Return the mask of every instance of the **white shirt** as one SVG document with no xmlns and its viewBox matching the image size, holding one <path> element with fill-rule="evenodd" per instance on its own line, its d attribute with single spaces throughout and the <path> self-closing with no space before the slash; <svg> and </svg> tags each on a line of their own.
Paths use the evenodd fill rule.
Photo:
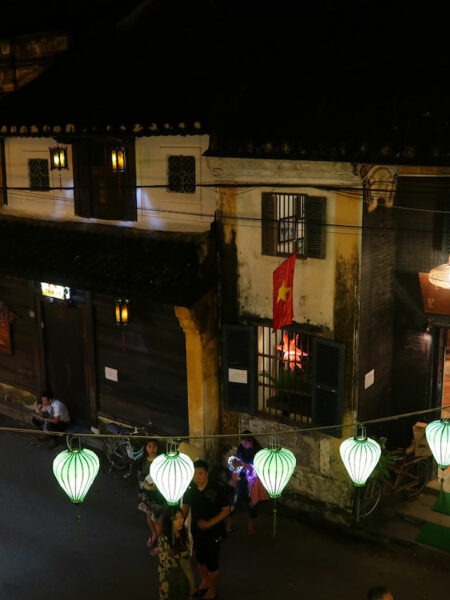
<svg viewBox="0 0 450 600">
<path fill-rule="evenodd" d="M 51 404 L 47 409 L 47 415 L 52 418 L 59 417 L 59 421 L 68 423 L 70 420 L 69 413 L 67 408 L 60 400 L 54 399 Z"/>
</svg>

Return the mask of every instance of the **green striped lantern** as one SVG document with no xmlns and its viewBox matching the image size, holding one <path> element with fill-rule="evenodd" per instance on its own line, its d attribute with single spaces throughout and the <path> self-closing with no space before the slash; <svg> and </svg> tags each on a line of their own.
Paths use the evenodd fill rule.
<svg viewBox="0 0 450 600">
<path fill-rule="evenodd" d="M 153 460 L 150 467 L 150 476 L 160 492 L 167 501 L 169 505 L 173 506 L 178 505 L 181 498 L 185 492 L 193 477 L 194 473 L 194 464 L 188 455 L 176 451 L 164 453 L 160 455 Z"/>
<path fill-rule="evenodd" d="M 72 502 L 76 504 L 82 503 L 86 495 L 99 471 L 99 460 L 96 454 L 90 449 L 70 449 L 63 451 L 56 456 L 53 462 L 53 472 L 59 484 L 67 494 Z"/>
<path fill-rule="evenodd" d="M 434 457 L 439 467 L 445 470 L 450 464 L 450 419 L 447 418 L 434 421 L 428 424 L 425 431 L 427 441 Z"/>
<path fill-rule="evenodd" d="M 293 473 L 296 466 L 296 459 L 293 453 L 289 450 L 279 447 L 273 447 L 271 448 L 264 448 L 257 453 L 254 458 L 254 468 L 258 476 L 271 498 L 276 498 L 280 497 L 285 487 L 289 481 Z"/>
<path fill-rule="evenodd" d="M 376 441 L 366 436 L 364 427 L 361 432 L 353 437 L 347 439 L 340 444 L 340 455 L 346 469 L 350 476 L 354 485 L 358 487 L 364 486 L 368 478 L 376 466 L 381 456 L 381 447 Z"/>
</svg>

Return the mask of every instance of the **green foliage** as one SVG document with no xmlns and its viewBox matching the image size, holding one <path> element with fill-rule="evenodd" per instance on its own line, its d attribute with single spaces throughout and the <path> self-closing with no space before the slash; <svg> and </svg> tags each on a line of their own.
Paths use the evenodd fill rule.
<svg viewBox="0 0 450 600">
<path fill-rule="evenodd" d="M 275 377 L 265 370 L 259 373 L 260 376 L 267 378 L 274 387 L 277 388 L 279 396 L 283 395 L 282 392 L 290 392 L 309 393 L 310 389 L 310 382 L 309 373 L 305 370 L 300 372 L 289 369 L 280 369 L 276 377 Z"/>
</svg>

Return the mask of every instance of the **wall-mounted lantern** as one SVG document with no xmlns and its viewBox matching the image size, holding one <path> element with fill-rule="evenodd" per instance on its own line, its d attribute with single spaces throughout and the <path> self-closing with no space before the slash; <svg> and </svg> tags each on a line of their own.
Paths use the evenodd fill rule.
<svg viewBox="0 0 450 600">
<path fill-rule="evenodd" d="M 116 147 L 111 149 L 111 163 L 112 171 L 116 173 L 121 173 L 125 172 L 126 168 L 126 153 L 124 147 Z"/>
<path fill-rule="evenodd" d="M 116 299 L 115 309 L 116 325 L 128 325 L 129 315 L 128 307 L 129 303 L 128 299 Z"/>
<path fill-rule="evenodd" d="M 51 170 L 61 170 L 68 169 L 67 151 L 67 147 L 56 146 L 49 148 L 50 154 L 50 166 Z"/>
</svg>

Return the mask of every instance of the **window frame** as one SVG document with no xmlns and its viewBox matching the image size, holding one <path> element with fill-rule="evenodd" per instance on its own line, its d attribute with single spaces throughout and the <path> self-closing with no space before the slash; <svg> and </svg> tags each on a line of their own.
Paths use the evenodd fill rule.
<svg viewBox="0 0 450 600">
<path fill-rule="evenodd" d="M 261 199 L 261 251 L 263 255 L 278 256 L 290 256 L 295 250 L 298 257 L 303 259 L 310 258 L 324 259 L 326 255 L 326 198 L 307 195 L 299 192 L 292 193 L 288 192 L 263 192 Z M 295 239 L 287 240 L 281 240 L 281 223 L 287 219 L 294 219 L 295 225 L 293 235 Z M 284 215 L 287 199 L 289 210 L 292 214 Z M 300 228 L 302 236 L 298 234 Z"/>
<path fill-rule="evenodd" d="M 28 158 L 28 166 L 29 188 L 32 191 L 50 191 L 50 169 L 49 160 L 45 158 L 38 157 Z M 46 175 L 46 185 L 33 185 L 31 167 L 32 162 L 37 163 L 35 162 L 46 163 L 47 168 Z M 42 177 L 42 174 L 39 176 Z"/>
<path fill-rule="evenodd" d="M 297 326 L 289 326 L 273 332 L 271 325 L 263 324 L 257 324 L 256 329 L 257 344 L 256 349 L 257 371 L 257 402 L 258 414 L 265 417 L 304 426 L 312 425 L 312 366 L 313 362 L 312 351 L 314 336 Z M 285 346 L 286 339 L 289 345 L 294 340 L 295 348 L 300 349 L 306 354 L 281 356 L 285 349 L 275 348 L 280 345 Z M 291 389 L 291 384 L 297 378 L 298 390 Z M 279 378 L 282 370 L 286 377 Z"/>
<path fill-rule="evenodd" d="M 166 165 L 167 171 L 167 181 L 166 192 L 174 194 L 184 194 L 195 195 L 197 190 L 197 163 L 196 156 L 189 154 L 167 154 L 167 161 Z M 177 186 L 171 184 L 171 169 L 170 167 L 171 159 L 178 159 L 181 163 L 187 159 L 192 159 L 193 163 L 193 174 L 188 172 L 188 176 L 193 177 L 193 183 L 187 184 L 182 182 Z M 180 166 L 180 172 L 182 172 L 182 168 Z M 188 187 L 190 189 L 184 189 Z M 183 176 L 181 176 L 182 180 Z"/>
</svg>

